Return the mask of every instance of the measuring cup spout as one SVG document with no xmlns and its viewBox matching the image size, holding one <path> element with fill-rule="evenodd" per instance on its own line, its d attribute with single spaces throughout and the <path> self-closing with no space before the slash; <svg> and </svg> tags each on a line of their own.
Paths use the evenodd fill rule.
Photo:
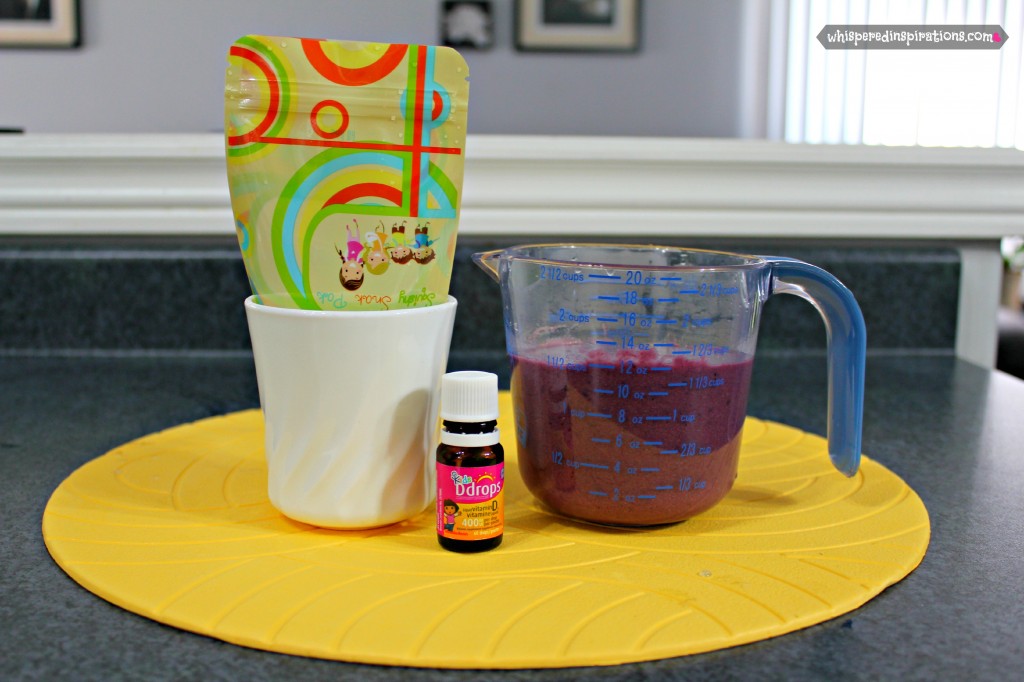
<svg viewBox="0 0 1024 682">
<path fill-rule="evenodd" d="M 475 253 L 472 257 L 473 262 L 491 276 L 495 281 L 500 283 L 500 278 L 497 265 L 497 260 L 505 250 L 503 249 L 498 249 L 494 250 Z"/>
</svg>

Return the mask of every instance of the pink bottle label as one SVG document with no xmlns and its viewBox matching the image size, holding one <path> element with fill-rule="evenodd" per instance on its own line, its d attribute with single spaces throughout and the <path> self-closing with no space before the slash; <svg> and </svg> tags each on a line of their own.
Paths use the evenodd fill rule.
<svg viewBox="0 0 1024 682">
<path fill-rule="evenodd" d="M 455 467 L 438 463 L 436 467 L 437 475 L 437 532 L 444 537 L 463 540 L 482 540 L 502 535 L 504 518 L 503 501 L 504 475 L 504 464 L 476 467 Z"/>
</svg>

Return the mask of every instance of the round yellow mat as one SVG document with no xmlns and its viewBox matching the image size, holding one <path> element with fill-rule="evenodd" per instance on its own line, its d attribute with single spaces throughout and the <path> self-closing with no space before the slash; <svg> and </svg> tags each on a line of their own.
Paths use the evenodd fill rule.
<svg viewBox="0 0 1024 682">
<path fill-rule="evenodd" d="M 437 546 L 432 510 L 406 523 L 368 531 L 328 531 L 293 522 L 280 515 L 267 501 L 261 413 L 251 410 L 180 426 L 128 443 L 81 467 L 56 489 L 43 515 L 43 532 L 50 554 L 73 579 L 102 598 L 154 620 L 242 645 L 279 652 L 366 663 L 458 668 L 560 667 L 642 661 L 714 650 L 783 634 L 850 612 L 915 569 L 926 551 L 930 531 L 928 515 L 919 497 L 895 474 L 866 458 L 858 475 L 848 480 L 832 469 L 823 439 L 776 423 L 747 419 L 740 474 L 732 493 L 715 509 L 681 524 L 650 530 L 607 529 L 563 520 L 538 508 L 519 480 L 510 420 L 500 422 L 508 457 L 506 535 L 498 550 L 475 555 L 452 554 Z M 512 414 L 508 394 L 502 394 L 502 414 Z"/>
</svg>

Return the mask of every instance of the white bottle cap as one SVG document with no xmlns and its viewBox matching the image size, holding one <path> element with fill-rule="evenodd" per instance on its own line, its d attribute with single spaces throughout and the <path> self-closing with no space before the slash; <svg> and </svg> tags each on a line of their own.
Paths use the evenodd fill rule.
<svg viewBox="0 0 1024 682">
<path fill-rule="evenodd" d="M 492 373 L 477 371 L 461 371 L 445 374 L 442 378 L 440 415 L 443 420 L 467 423 L 483 422 L 497 420 L 499 416 L 498 405 L 498 376 Z"/>
</svg>

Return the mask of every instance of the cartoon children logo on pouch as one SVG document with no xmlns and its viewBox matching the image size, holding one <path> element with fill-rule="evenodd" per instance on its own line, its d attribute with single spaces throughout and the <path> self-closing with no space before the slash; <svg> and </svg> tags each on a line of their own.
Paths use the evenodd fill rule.
<svg viewBox="0 0 1024 682">
<path fill-rule="evenodd" d="M 338 276 L 342 286 L 349 291 L 356 291 L 362 287 L 366 273 L 376 276 L 384 274 L 391 264 L 404 265 L 412 261 L 425 266 L 436 258 L 436 252 L 431 248 L 435 241 L 429 237 L 429 222 L 421 227 L 417 227 L 415 233 L 415 241 L 411 246 L 407 241 L 405 235 L 405 222 L 400 226 L 393 226 L 390 237 L 385 233 L 382 221 L 374 232 L 367 232 L 362 243 L 359 238 L 357 221 L 353 219 L 354 228 L 346 225 L 347 251 L 334 246 L 343 263 Z M 432 294 L 428 300 L 433 301 Z"/>
<path fill-rule="evenodd" d="M 431 305 L 445 299 L 450 281 L 462 187 L 469 71 L 461 55 L 446 47 L 249 36 L 236 41 L 229 51 L 225 93 L 225 123 L 228 173 L 233 209 L 244 239 L 243 258 L 255 294 L 267 305 L 324 310 L 377 310 Z"/>
</svg>

